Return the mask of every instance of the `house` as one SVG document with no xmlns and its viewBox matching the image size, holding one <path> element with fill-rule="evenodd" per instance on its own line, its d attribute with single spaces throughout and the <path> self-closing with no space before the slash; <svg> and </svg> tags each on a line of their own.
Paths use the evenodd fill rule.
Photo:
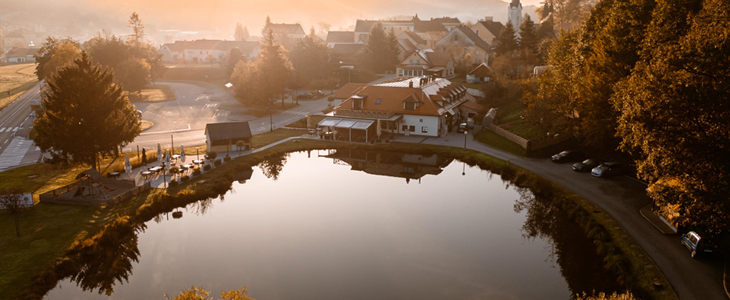
<svg viewBox="0 0 730 300">
<path fill-rule="evenodd" d="M 472 70 L 466 75 L 466 79 L 468 83 L 488 82 L 490 78 L 491 74 L 491 68 L 485 63 L 483 63 L 478 66 Z"/>
<path fill-rule="evenodd" d="M 301 38 L 307 37 L 305 32 L 300 24 L 286 24 L 282 23 L 278 24 L 274 23 L 269 23 L 265 25 L 263 30 L 264 34 L 270 30 L 272 31 L 277 42 L 285 48 L 288 49 L 292 49 Z"/>
<path fill-rule="evenodd" d="M 408 53 L 405 57 L 396 67 L 396 75 L 407 77 L 416 77 L 431 76 L 441 78 L 449 78 L 454 76 L 454 63 L 450 53 L 437 53 L 430 49 L 425 50 L 418 50 Z"/>
<path fill-rule="evenodd" d="M 331 113 L 317 125 L 322 137 L 331 139 L 361 142 L 370 142 L 385 135 L 400 134 L 437 137 L 446 134 L 456 122 L 462 118 L 459 109 L 461 105 L 470 100 L 474 101 L 473 96 L 469 95 L 464 85 L 452 83 L 448 79 L 427 77 L 399 78 L 375 84 L 370 84 L 363 88 L 355 90 L 351 96 L 333 109 Z"/>
<path fill-rule="evenodd" d="M 245 55 L 250 59 L 256 57 L 260 51 L 259 43 L 250 41 L 234 41 L 212 40 L 201 39 L 203 40 L 185 41 L 177 41 L 174 43 L 163 44 L 160 49 L 160 53 L 163 55 L 162 60 L 167 63 L 180 62 L 202 63 L 203 62 L 219 62 L 225 59 L 227 55 L 232 48 L 237 47 L 242 50 Z"/>
<path fill-rule="evenodd" d="M 411 31 L 405 31 L 401 33 L 397 36 L 398 41 L 399 40 L 403 40 L 407 41 L 417 49 L 423 49 L 428 48 L 427 41 L 425 40 L 419 35 L 415 32 Z"/>
<path fill-rule="evenodd" d="M 364 44 L 337 44 L 332 48 L 331 53 L 332 61 L 340 62 L 344 65 L 356 65 L 359 63 L 358 54 L 364 47 Z"/>
<path fill-rule="evenodd" d="M 415 21 L 414 32 L 415 32 L 426 41 L 427 47 L 433 47 L 435 43 L 442 39 L 449 31 L 441 22 L 434 20 L 428 21 L 424 21 L 418 20 Z"/>
<path fill-rule="evenodd" d="M 349 98 L 349 97 L 358 92 L 362 89 L 368 86 L 368 84 L 362 83 L 347 83 L 341 88 L 335 92 L 332 96 L 333 102 L 333 107 L 338 105 Z"/>
<path fill-rule="evenodd" d="M 416 15 L 413 19 L 409 20 L 363 20 L 357 19 L 355 27 L 355 36 L 356 42 L 361 43 L 366 43 L 370 31 L 375 24 L 380 23 L 383 27 L 386 34 L 392 30 L 396 36 L 405 31 L 415 31 L 415 21 L 419 19 Z"/>
<path fill-rule="evenodd" d="M 37 54 L 40 48 L 13 48 L 5 54 L 3 60 L 4 63 L 34 63 L 35 59 L 34 55 Z"/>
<path fill-rule="evenodd" d="M 504 26 L 501 22 L 495 22 L 492 17 L 487 17 L 483 20 L 481 20 L 471 27 L 472 31 L 474 31 L 478 37 L 491 45 L 494 45 L 493 41 L 498 37 L 500 33 Z"/>
<path fill-rule="evenodd" d="M 18 31 L 8 32 L 7 34 L 3 35 L 2 46 L 6 49 L 14 47 L 25 47 L 26 45 L 26 38 L 24 34 L 23 34 L 21 30 L 16 30 Z"/>
<path fill-rule="evenodd" d="M 227 122 L 225 123 L 214 123 L 206 124 L 205 132 L 206 138 L 206 147 L 208 154 L 212 151 L 220 153 L 231 151 L 246 150 L 251 149 L 251 142 L 252 134 L 248 122 Z M 243 141 L 245 145 L 243 149 L 238 149 L 236 145 L 239 141 Z"/>
<path fill-rule="evenodd" d="M 446 17 L 442 17 L 440 18 L 433 18 L 430 20 L 435 21 L 441 23 L 447 30 L 448 31 L 452 30 L 455 27 L 462 26 L 461 21 L 457 18 Z"/>
<path fill-rule="evenodd" d="M 355 44 L 356 42 L 355 35 L 355 31 L 329 31 L 327 35 L 326 41 L 328 48 L 334 48 L 335 45 L 340 44 Z"/>
<path fill-rule="evenodd" d="M 475 32 L 468 27 L 464 26 L 459 26 L 452 30 L 438 42 L 436 44 L 434 49 L 443 52 L 450 52 L 456 60 L 465 60 L 469 64 L 474 65 L 488 62 L 489 58 L 492 54 L 492 47 L 486 42 L 477 36 Z"/>
</svg>

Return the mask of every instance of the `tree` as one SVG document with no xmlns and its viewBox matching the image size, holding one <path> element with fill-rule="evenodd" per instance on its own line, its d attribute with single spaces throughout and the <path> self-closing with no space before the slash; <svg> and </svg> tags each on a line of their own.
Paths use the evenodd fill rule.
<svg viewBox="0 0 730 300">
<path fill-rule="evenodd" d="M 243 60 L 245 62 L 246 58 L 243 51 L 239 48 L 235 47 L 231 49 L 230 50 L 226 58 L 226 71 L 229 78 L 232 75 L 235 68 L 238 63 Z"/>
<path fill-rule="evenodd" d="M 120 144 L 132 142 L 141 132 L 140 125 L 135 108 L 131 105 L 120 87 L 114 83 L 113 73 L 93 64 L 86 53 L 82 52 L 80 59 L 75 60 L 73 65 L 59 70 L 58 74 L 47 80 L 42 93 L 42 99 L 45 110 L 39 115 L 34 124 L 37 134 L 35 141 L 42 151 L 50 153 L 55 159 L 80 163 L 87 163 L 96 169 L 98 156 L 114 154 Z"/>
<path fill-rule="evenodd" d="M 88 54 L 91 60 L 105 67 L 115 70 L 119 67 L 120 63 L 131 57 L 131 50 L 128 44 L 122 39 L 106 32 L 101 32 L 83 44 L 83 48 Z"/>
<path fill-rule="evenodd" d="M 172 300 L 213 300 L 213 298 L 209 298 L 210 291 L 205 290 L 204 288 L 192 286 L 184 290 L 177 296 Z M 221 300 L 253 300 L 247 294 L 247 289 L 244 285 L 244 289 L 239 290 L 221 291 Z"/>
<path fill-rule="evenodd" d="M 621 294 L 619 294 L 615 292 L 613 294 L 607 295 L 604 293 L 599 293 L 598 295 L 592 296 L 588 296 L 585 292 L 581 295 L 576 295 L 576 300 L 637 300 L 637 298 L 630 292 L 625 292 Z"/>
<path fill-rule="evenodd" d="M 84 48 L 89 55 L 91 60 L 100 65 L 114 71 L 118 83 L 122 83 L 125 89 L 129 91 L 139 90 L 131 87 L 128 83 L 132 80 L 138 82 L 145 81 L 143 87 L 160 77 L 164 74 L 165 67 L 161 60 L 162 56 L 156 48 L 148 43 L 138 43 L 134 41 L 125 42 L 120 38 L 107 34 L 102 35 L 101 33 L 83 44 Z M 128 78 L 122 73 L 128 73 L 129 65 L 129 60 L 143 60 L 149 70 L 146 72 L 137 72 L 138 77 L 134 78 Z"/>
<path fill-rule="evenodd" d="M 309 35 L 299 41 L 295 47 L 291 50 L 291 62 L 293 67 L 296 72 L 298 83 L 302 85 L 308 85 L 314 80 L 320 80 L 326 78 L 330 73 L 330 63 L 329 48 L 317 38 L 312 27 Z"/>
<path fill-rule="evenodd" d="M 285 94 L 285 88 L 288 86 L 292 79 L 294 71 L 286 51 L 282 46 L 276 44 L 273 31 L 269 30 L 262 42 L 262 49 L 254 63 L 250 63 L 238 62 L 232 78 L 239 101 L 248 104 L 270 107 Z"/>
<path fill-rule="evenodd" d="M 19 221 L 19 215 L 20 211 L 24 208 L 23 204 L 24 204 L 22 191 L 15 189 L 8 189 L 4 190 L 0 190 L 0 206 L 4 207 L 8 212 L 14 216 L 14 219 L 16 231 L 16 236 L 20 238 Z"/>
<path fill-rule="evenodd" d="M 139 93 L 142 89 L 150 83 L 150 65 L 143 59 L 137 59 L 131 58 L 122 62 L 117 68 L 117 80 L 125 90 L 131 92 L 135 91 Z"/>
<path fill-rule="evenodd" d="M 267 15 L 266 19 L 265 20 L 265 24 L 262 30 L 261 35 L 261 36 L 265 36 L 267 35 L 269 30 L 270 30 L 270 25 L 272 24 L 269 16 Z"/>
<path fill-rule="evenodd" d="M 68 66 L 73 64 L 74 60 L 80 57 L 80 52 L 78 48 L 74 43 L 70 42 L 63 42 L 58 45 L 55 50 L 53 54 L 50 58 L 45 64 L 44 69 L 51 76 L 55 74 L 64 67 Z"/>
<path fill-rule="evenodd" d="M 69 42 L 73 44 L 78 48 L 80 44 L 70 39 L 62 39 L 60 40 L 53 37 L 48 37 L 39 50 L 34 56 L 36 63 L 36 69 L 35 73 L 39 80 L 43 80 L 50 77 L 56 70 L 51 67 L 48 67 L 48 63 L 52 58 L 56 51 L 57 47 L 61 44 Z"/>
<path fill-rule="evenodd" d="M 495 51 L 496 51 L 497 55 L 504 55 L 510 53 L 518 48 L 518 46 L 515 35 L 515 30 L 511 21 L 508 21 L 506 25 L 503 30 L 502 29 L 497 38 L 497 43 Z"/>
<path fill-rule="evenodd" d="M 248 28 L 243 27 L 241 23 L 236 23 L 236 25 L 234 35 L 234 39 L 238 41 L 246 41 L 249 37 L 249 33 L 247 29 Z"/>
<path fill-rule="evenodd" d="M 145 26 L 143 25 L 141 20 L 136 12 L 133 12 L 128 22 L 128 27 L 131 27 L 133 31 L 133 39 L 134 43 L 138 45 L 143 41 L 145 34 Z"/>
<path fill-rule="evenodd" d="M 287 161 L 288 155 L 287 153 L 282 155 L 270 157 L 261 162 L 258 166 L 266 177 L 274 180 L 275 182 L 278 178 L 283 170 L 283 168 Z"/>
<path fill-rule="evenodd" d="M 519 47 L 522 51 L 524 58 L 528 64 L 534 64 L 538 53 L 537 48 L 538 40 L 537 35 L 535 29 L 535 23 L 531 19 L 529 15 L 526 15 L 523 22 L 520 26 L 520 38 Z"/>
<path fill-rule="evenodd" d="M 252 61 L 240 61 L 237 63 L 231 78 L 231 83 L 233 84 L 237 100 L 245 105 L 263 106 L 267 105 L 267 100 L 262 92 L 261 86 L 259 86 L 260 77 L 256 63 Z"/>
<path fill-rule="evenodd" d="M 649 182 L 649 196 L 661 207 L 669 207 L 681 215 L 673 220 L 682 226 L 699 226 L 712 233 L 726 232 L 730 226 L 730 204 L 727 200 L 730 184 L 727 179 L 730 162 L 730 97 L 727 92 L 730 88 L 730 45 L 726 42 L 730 31 L 730 2 L 719 0 L 658 2 L 641 54 L 642 58 L 630 76 L 618 86 L 613 104 L 621 113 L 618 122 L 618 136 L 622 138 L 621 149 L 635 154 L 639 177 Z"/>
<path fill-rule="evenodd" d="M 360 57 L 366 67 L 370 69 L 374 72 L 382 72 L 395 69 L 395 65 L 398 63 L 397 40 L 390 37 L 386 34 L 381 23 L 376 23 L 370 30 L 367 42 L 364 48 L 360 54 Z"/>
</svg>

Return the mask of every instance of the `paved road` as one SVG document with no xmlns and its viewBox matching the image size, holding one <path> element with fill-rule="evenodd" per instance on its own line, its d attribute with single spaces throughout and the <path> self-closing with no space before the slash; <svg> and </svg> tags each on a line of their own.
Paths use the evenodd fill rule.
<svg viewBox="0 0 730 300">
<path fill-rule="evenodd" d="M 625 176 L 603 179 L 572 171 L 569 164 L 556 164 L 546 159 L 537 159 L 520 157 L 490 147 L 476 141 L 470 136 L 467 143 L 467 147 L 510 162 L 546 178 L 566 188 L 597 205 L 607 213 L 647 252 L 667 278 L 681 300 L 696 300 L 727 299 L 722 283 L 723 269 L 722 262 L 717 259 L 691 259 L 688 250 L 681 245 L 678 235 L 664 235 L 638 213 L 640 209 L 652 202 L 646 194 L 644 184 Z M 422 143 L 464 147 L 464 138 L 462 134 L 450 134 L 444 138 L 403 137 L 398 140 Z"/>
<path fill-rule="evenodd" d="M 40 83 L 31 88 L 6 107 L 0 113 L 0 171 L 18 166 L 36 163 L 40 155 L 40 151 L 37 150 L 32 141 L 27 139 L 29 133 L 32 126 L 33 120 L 31 115 L 32 111 L 28 102 L 35 99 L 40 100 Z"/>
</svg>

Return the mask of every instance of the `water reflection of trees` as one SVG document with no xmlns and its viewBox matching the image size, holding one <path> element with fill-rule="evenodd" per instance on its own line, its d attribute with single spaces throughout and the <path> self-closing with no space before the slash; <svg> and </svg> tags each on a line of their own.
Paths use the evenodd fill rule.
<svg viewBox="0 0 730 300">
<path fill-rule="evenodd" d="M 610 293 L 621 289 L 615 275 L 605 269 L 602 259 L 597 253 L 596 249 L 591 239 L 587 237 L 580 225 L 570 219 L 567 212 L 549 197 L 537 197 L 527 188 L 514 187 L 520 196 L 513 207 L 516 212 L 526 211 L 526 221 L 522 228 L 523 236 L 530 239 L 539 238 L 549 241 L 552 247 L 550 256 L 560 266 L 561 272 L 573 294 L 584 292 L 592 293 L 593 291 Z"/>
<path fill-rule="evenodd" d="M 267 158 L 257 165 L 262 171 L 265 176 L 276 181 L 280 175 L 283 170 L 283 168 L 287 161 L 289 154 L 284 154 L 267 157 Z"/>
</svg>

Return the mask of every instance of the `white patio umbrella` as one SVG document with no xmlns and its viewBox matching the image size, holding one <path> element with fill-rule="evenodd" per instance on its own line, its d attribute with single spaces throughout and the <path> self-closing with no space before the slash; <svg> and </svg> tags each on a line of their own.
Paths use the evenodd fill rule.
<svg viewBox="0 0 730 300">
<path fill-rule="evenodd" d="M 164 157 L 162 157 L 163 153 L 160 145 L 158 142 L 157 153 L 157 160 L 160 162 L 162 162 L 162 158 Z"/>
<path fill-rule="evenodd" d="M 382 132 L 381 125 L 381 121 L 379 118 L 377 121 L 376 133 L 379 140 L 380 139 Z"/>
<path fill-rule="evenodd" d="M 125 154 L 125 170 L 128 174 L 129 173 L 132 171 L 132 167 L 130 162 L 129 155 L 127 154 Z"/>
<path fill-rule="evenodd" d="M 168 149 L 165 153 L 165 167 L 169 169 L 171 166 L 171 156 Z"/>
<path fill-rule="evenodd" d="M 185 163 L 186 158 L 184 150 L 184 146 L 182 145 L 181 144 L 180 153 L 180 158 L 179 158 L 181 162 L 181 163 Z"/>
</svg>

